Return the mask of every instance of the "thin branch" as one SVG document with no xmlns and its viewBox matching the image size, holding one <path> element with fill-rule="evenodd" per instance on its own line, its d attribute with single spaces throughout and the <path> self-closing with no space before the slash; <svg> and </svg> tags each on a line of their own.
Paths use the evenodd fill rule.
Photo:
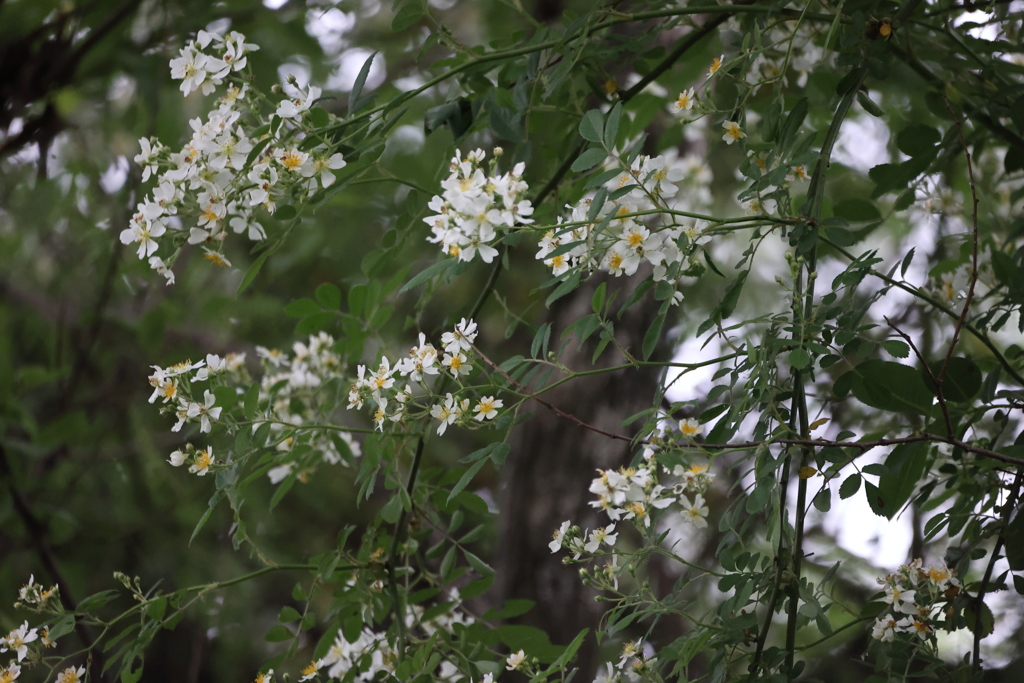
<svg viewBox="0 0 1024 683">
<path fill-rule="evenodd" d="M 974 608 L 975 614 L 975 622 L 973 630 L 974 639 L 973 644 L 973 670 L 978 673 L 981 669 L 980 646 L 982 638 L 982 615 L 985 604 L 983 599 L 989 582 L 994 570 L 994 566 L 1005 543 L 1006 530 L 1015 507 L 1024 475 L 1024 470 L 1018 470 L 1003 511 L 1002 525 L 975 600 Z"/>
<path fill-rule="evenodd" d="M 947 98 L 943 97 L 944 104 L 952 117 L 957 129 L 958 135 L 963 148 L 967 164 L 973 207 L 972 218 L 973 236 L 972 271 L 968 291 L 963 308 L 955 326 L 952 339 L 936 382 L 941 383 L 958 341 L 959 335 L 967 316 L 974 294 L 975 288 L 978 278 L 978 254 L 979 248 L 978 207 L 979 202 L 976 190 L 971 157 L 963 133 L 962 126 Z"/>
<path fill-rule="evenodd" d="M 918 349 L 911 338 L 897 327 L 888 317 L 884 317 L 885 320 L 893 330 L 907 342 L 921 363 L 924 370 L 935 388 L 937 397 L 943 415 L 948 437 L 953 437 L 954 433 L 951 420 L 946 402 L 943 394 L 941 381 L 936 378 L 927 362 Z"/>
<path fill-rule="evenodd" d="M 4 444 L 0 440 L 0 471 L 7 480 L 9 490 L 14 507 L 26 529 L 30 542 L 43 565 L 58 589 L 61 604 L 66 612 L 73 613 L 77 611 L 77 604 L 52 552 L 45 541 L 46 527 L 34 514 L 25 499 L 15 485 L 14 474 L 10 466 Z M 76 619 L 74 628 L 84 646 L 90 653 L 90 659 L 95 659 L 95 672 L 101 672 L 95 677 L 102 681 L 107 680 L 102 672 L 104 668 L 104 655 L 99 649 L 94 652 L 95 642 L 84 623 Z"/>
</svg>

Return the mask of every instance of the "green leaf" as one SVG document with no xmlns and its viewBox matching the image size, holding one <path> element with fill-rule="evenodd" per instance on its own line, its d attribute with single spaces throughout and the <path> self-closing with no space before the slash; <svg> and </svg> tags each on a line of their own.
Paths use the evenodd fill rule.
<svg viewBox="0 0 1024 683">
<path fill-rule="evenodd" d="M 601 148 L 591 148 L 582 153 L 572 164 L 571 169 L 575 172 L 584 172 L 603 162 L 607 157 L 607 152 Z"/>
<path fill-rule="evenodd" d="M 322 283 L 315 291 L 315 298 L 325 309 L 332 310 L 340 310 L 342 301 L 341 294 L 341 290 L 335 285 L 331 283 Z"/>
<path fill-rule="evenodd" d="M 398 520 L 403 510 L 401 497 L 396 493 L 381 509 L 380 514 L 384 521 L 390 524 L 395 524 Z"/>
<path fill-rule="evenodd" d="M 906 255 L 902 261 L 900 269 L 901 273 L 901 277 L 905 277 L 906 273 L 910 266 L 913 260 L 915 253 L 916 248 L 912 248 Z"/>
<path fill-rule="evenodd" d="M 886 340 L 881 342 L 881 345 L 887 353 L 896 358 L 906 358 L 909 356 L 910 348 L 905 342 L 898 340 Z"/>
<path fill-rule="evenodd" d="M 1005 555 L 1010 567 L 1014 571 L 1024 571 L 1024 513 L 1018 512 L 1005 529 Z"/>
<path fill-rule="evenodd" d="M 862 483 L 862 478 L 860 474 L 856 473 L 847 477 L 840 486 L 839 493 L 841 499 L 845 500 L 855 495 L 860 488 Z"/>
<path fill-rule="evenodd" d="M 737 304 L 749 271 L 742 271 L 737 277 L 735 281 L 728 287 L 719 306 L 717 311 L 719 320 L 723 320 L 731 316 Z"/>
<path fill-rule="evenodd" d="M 875 203 L 863 198 L 853 198 L 837 203 L 833 210 L 833 215 L 847 220 L 851 222 L 858 223 L 880 221 L 882 217 Z"/>
<path fill-rule="evenodd" d="M 303 335 L 313 334 L 322 330 L 335 320 L 336 314 L 328 311 L 322 311 L 309 316 L 300 321 L 296 326 L 295 330 L 296 334 Z"/>
<path fill-rule="evenodd" d="M 455 564 L 457 547 L 453 545 L 446 553 L 440 565 L 439 572 L 443 580 L 450 575 Z"/>
<path fill-rule="evenodd" d="M 274 213 L 274 217 L 282 221 L 287 221 L 295 218 L 298 214 L 297 208 L 292 205 L 279 206 Z"/>
<path fill-rule="evenodd" d="M 258 402 L 260 386 L 258 382 L 252 384 L 246 392 L 244 396 L 243 409 L 246 419 L 251 420 L 256 416 L 258 409 Z"/>
<path fill-rule="evenodd" d="M 859 91 L 857 94 L 857 99 L 864 110 L 873 116 L 881 118 L 885 115 L 883 111 L 876 103 L 875 104 L 865 92 Z M 836 17 L 838 21 L 840 15 L 838 13 Z"/>
<path fill-rule="evenodd" d="M 577 652 L 583 643 L 585 638 L 589 631 L 589 628 L 584 628 L 566 648 L 564 652 L 556 659 L 552 666 L 555 668 L 563 667 L 573 660 Z"/>
<path fill-rule="evenodd" d="M 242 279 L 236 292 L 236 296 L 240 295 L 252 282 L 258 274 L 267 258 L 268 258 L 272 250 L 268 249 L 261 253 L 248 269 Z"/>
<path fill-rule="evenodd" d="M 531 357 L 535 358 L 539 358 L 542 350 L 547 348 L 551 333 L 551 323 L 544 323 L 537 331 L 531 345 Z"/>
<path fill-rule="evenodd" d="M 618 133 L 622 112 L 622 102 L 620 101 L 614 105 L 608 114 L 603 134 L 604 144 L 607 149 L 613 149 L 615 146 L 616 138 Z"/>
<path fill-rule="evenodd" d="M 450 505 L 454 498 L 468 486 L 476 475 L 489 460 L 484 459 L 480 459 L 466 471 L 460 479 L 452 489 L 447 499 L 447 503 Z"/>
<path fill-rule="evenodd" d="M 787 150 L 795 138 L 808 112 L 808 102 L 807 98 L 801 98 L 794 106 L 787 118 L 781 129 L 779 148 L 783 152 Z"/>
<path fill-rule="evenodd" d="M 927 459 L 927 443 L 898 444 L 888 456 L 884 464 L 888 472 L 880 477 L 877 487 L 865 482 L 865 489 L 868 494 L 868 502 L 874 512 L 879 515 L 891 519 L 899 512 L 911 497 L 919 480 L 924 472 Z"/>
<path fill-rule="evenodd" d="M 495 574 L 494 569 L 473 553 L 463 550 L 463 555 L 473 569 L 479 574 L 483 576 L 487 576 Z"/>
<path fill-rule="evenodd" d="M 811 362 L 811 358 L 807 351 L 801 347 L 791 351 L 788 357 L 789 364 L 794 368 L 798 370 L 802 370 L 809 366 Z"/>
<path fill-rule="evenodd" d="M 1024 135 L 1024 96 L 1019 96 L 1010 107 L 1010 117 L 1019 134 Z"/>
<path fill-rule="evenodd" d="M 972 400 L 981 390 L 983 379 L 981 371 L 973 361 L 962 357 L 952 357 L 949 362 L 942 383 L 943 396 L 947 401 L 964 402 Z M 941 370 L 943 361 L 939 360 L 928 364 L 936 378 Z M 927 374 L 922 371 L 922 379 L 934 393 L 934 386 Z"/>
<path fill-rule="evenodd" d="M 831 242 L 840 247 L 847 247 L 853 245 L 857 240 L 856 235 L 851 231 L 838 227 L 830 226 L 825 228 L 825 235 Z"/>
<path fill-rule="evenodd" d="M 490 126 L 498 138 L 514 142 L 518 142 L 522 141 L 524 137 L 520 115 L 513 109 L 493 104 L 488 106 Z"/>
<path fill-rule="evenodd" d="M 861 363 L 837 379 L 835 387 L 838 396 L 841 389 L 848 387 L 857 399 L 869 406 L 891 412 L 907 412 L 923 414 L 930 414 L 933 402 L 933 394 L 925 384 L 920 373 L 917 369 L 896 362 L 877 360 L 869 360 Z"/>
<path fill-rule="evenodd" d="M 921 124 L 913 124 L 901 130 L 897 137 L 897 146 L 899 150 L 911 157 L 915 157 L 932 150 L 941 139 L 941 135 L 935 128 Z"/>
<path fill-rule="evenodd" d="M 279 622 L 285 624 L 300 620 L 302 616 L 299 612 L 292 607 L 288 606 L 284 606 L 279 615 Z"/>
<path fill-rule="evenodd" d="M 595 314 L 600 315 L 606 299 L 606 283 L 601 283 L 595 291 L 592 297 L 591 303 L 592 309 Z"/>
<path fill-rule="evenodd" d="M 355 105 L 363 88 L 374 59 L 379 52 L 375 51 L 365 60 L 360 70 L 349 94 L 348 103 L 348 111 L 350 116 L 354 111 Z M 420 15 L 422 15 L 422 10 L 414 7 L 420 14 L 411 20 L 413 24 L 418 20 Z M 403 12 L 399 12 L 395 18 L 392 25 L 398 21 Z M 403 29 L 393 29 L 397 31 Z"/>
<path fill-rule="evenodd" d="M 75 628 L 75 614 L 66 614 L 58 619 L 49 630 L 48 634 L 51 639 L 56 639 L 68 634 Z"/>
<path fill-rule="evenodd" d="M 994 617 L 992 611 L 984 601 L 982 601 L 980 612 L 981 616 L 980 633 L 982 639 L 992 634 L 994 630 Z M 968 629 L 974 634 L 978 622 L 976 608 L 978 603 L 974 600 L 972 600 L 965 606 L 963 614 Z"/>
<path fill-rule="evenodd" d="M 648 360 L 654 351 L 661 336 L 661 331 L 667 315 L 661 314 L 656 318 L 648 329 L 644 337 L 642 344 L 642 351 L 644 360 Z"/>
<path fill-rule="evenodd" d="M 584 116 L 579 125 L 579 134 L 586 140 L 591 142 L 600 143 L 603 139 L 604 119 L 602 113 L 598 110 L 589 110 Z"/>
<path fill-rule="evenodd" d="M 278 623 L 269 630 L 265 637 L 265 641 L 274 643 L 286 641 L 291 639 L 295 636 L 288 628 Z"/>
<path fill-rule="evenodd" d="M 315 128 L 324 128 L 330 124 L 330 117 L 327 111 L 319 107 L 314 107 L 309 110 L 310 121 Z"/>
<path fill-rule="evenodd" d="M 399 291 L 403 293 L 427 281 L 440 274 L 445 272 L 454 266 L 456 261 L 449 259 L 445 259 L 434 264 L 419 273 L 407 282 Z"/>
<path fill-rule="evenodd" d="M 216 506 L 225 495 L 225 491 L 222 489 L 216 492 L 211 498 L 208 505 L 208 508 L 202 516 L 195 527 L 189 541 L 189 546 L 208 521 Z"/>
<path fill-rule="evenodd" d="M 829 488 L 825 487 L 815 496 L 812 502 L 815 508 L 822 512 L 828 512 L 831 507 L 831 492 Z"/>
<path fill-rule="evenodd" d="M 396 14 L 392 22 L 392 31 L 397 32 L 404 31 L 417 23 L 424 14 L 423 10 L 419 2 L 416 1 L 402 7 Z"/>
<path fill-rule="evenodd" d="M 579 285 L 580 273 L 578 270 L 569 275 L 571 276 L 564 281 L 546 298 L 545 305 L 549 308 L 552 303 L 566 295 L 575 289 Z"/>
<path fill-rule="evenodd" d="M 305 298 L 294 301 L 284 308 L 285 315 L 296 318 L 302 318 L 322 312 L 322 307 L 311 299 Z"/>
</svg>

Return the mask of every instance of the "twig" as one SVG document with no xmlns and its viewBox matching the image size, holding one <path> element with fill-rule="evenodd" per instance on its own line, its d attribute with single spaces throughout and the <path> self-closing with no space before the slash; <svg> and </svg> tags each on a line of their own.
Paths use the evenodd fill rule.
<svg viewBox="0 0 1024 683">
<path fill-rule="evenodd" d="M 936 382 L 941 384 L 957 343 L 959 335 L 967 316 L 974 295 L 975 287 L 978 277 L 978 242 L 979 238 L 978 219 L 978 207 L 979 201 L 977 196 L 971 158 L 963 133 L 962 126 L 945 95 L 943 101 L 956 126 L 959 138 L 963 147 L 968 169 L 969 183 L 972 196 L 973 210 L 972 214 L 973 234 L 972 271 L 967 295 L 962 311 L 956 324 L 951 342 Z"/>
<path fill-rule="evenodd" d="M 953 437 L 954 433 L 947 405 L 943 394 L 941 382 L 936 378 L 928 364 L 910 337 L 899 329 L 887 316 L 883 318 L 895 332 L 907 342 L 921 363 L 924 370 L 935 388 L 937 397 L 943 415 L 948 437 Z"/>
<path fill-rule="evenodd" d="M 982 616 L 984 605 L 983 598 L 992 575 L 996 561 L 1005 542 L 1006 530 L 1015 507 L 1024 475 L 1024 470 L 1018 470 L 1006 503 L 1003 510 L 1002 526 L 994 547 L 975 601 L 975 622 L 973 630 L 974 639 L 973 646 L 973 670 L 977 672 L 981 671 L 980 646 L 982 638 Z"/>
<path fill-rule="evenodd" d="M 9 464 L 5 447 L 0 440 L 0 471 L 6 479 L 13 504 L 26 529 L 30 542 L 43 565 L 58 588 L 60 600 L 65 611 L 71 613 L 77 612 L 77 604 L 65 579 L 57 564 L 56 560 L 45 541 L 46 529 L 44 525 L 35 515 L 15 485 L 14 474 Z M 95 643 L 84 623 L 76 619 L 74 628 L 84 646 L 90 652 L 90 658 L 95 660 L 94 676 L 101 681 L 105 681 L 104 668 L 104 657 L 102 651 L 95 650 Z M 100 674 L 95 676 L 97 670 Z"/>
<path fill-rule="evenodd" d="M 565 412 L 552 404 L 537 396 L 523 385 L 514 379 L 474 345 L 470 345 L 482 359 L 509 382 L 529 398 L 539 403 L 553 412 L 557 415 L 574 423 L 581 427 L 612 439 L 630 442 L 635 440 L 627 436 L 606 431 L 585 422 L 573 415 Z"/>
</svg>

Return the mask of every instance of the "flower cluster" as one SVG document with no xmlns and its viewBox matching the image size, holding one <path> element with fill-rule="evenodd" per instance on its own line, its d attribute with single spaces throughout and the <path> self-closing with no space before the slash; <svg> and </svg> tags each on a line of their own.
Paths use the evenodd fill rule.
<svg viewBox="0 0 1024 683">
<path fill-rule="evenodd" d="M 382 431 L 386 421 L 400 422 L 405 418 L 410 399 L 414 396 L 413 382 L 430 393 L 426 381 L 428 376 L 438 376 L 444 373 L 457 381 L 469 375 L 475 366 L 470 362 L 473 352 L 473 344 L 478 334 L 476 321 L 463 319 L 452 330 L 442 335 L 442 347 L 440 351 L 420 332 L 418 345 L 411 348 L 407 356 L 394 364 L 383 355 L 376 371 L 368 371 L 367 366 L 358 366 L 356 379 L 349 391 L 349 409 L 361 409 L 366 401 L 371 401 L 377 406 L 372 417 L 377 429 Z M 480 422 L 494 419 L 504 402 L 492 396 L 481 396 L 471 410 L 472 400 L 447 392 L 442 400 L 430 406 L 429 415 L 440 422 L 436 432 L 442 436 L 449 425 L 459 422 L 468 423 L 471 419 Z M 395 374 L 408 380 L 401 388 L 396 385 Z"/>
<path fill-rule="evenodd" d="M 607 662 L 604 672 L 599 669 L 593 683 L 634 683 L 656 669 L 656 660 L 645 652 L 645 645 L 641 640 L 626 642 L 617 662 Z M 650 650 L 650 644 L 646 648 Z"/>
<path fill-rule="evenodd" d="M 788 83 L 788 68 L 797 73 L 797 85 L 802 88 L 806 85 L 810 72 L 824 62 L 824 50 L 813 42 L 822 33 L 806 22 L 781 22 L 765 33 L 763 40 L 764 49 L 756 54 L 746 72 L 746 82 L 756 90 L 779 80 L 785 87 Z"/>
<path fill-rule="evenodd" d="M 209 433 L 212 429 L 212 425 L 219 420 L 223 409 L 216 405 L 216 397 L 209 389 L 205 390 L 201 400 L 192 400 L 193 383 L 205 381 L 228 370 L 229 360 L 213 354 L 208 354 L 205 361 L 194 363 L 188 360 L 166 368 L 151 366 L 155 372 L 149 377 L 149 383 L 154 389 L 148 402 L 153 403 L 160 398 L 164 404 L 161 408 L 161 412 L 173 413 L 178 420 L 171 430 L 178 433 L 185 423 L 199 423 L 201 433 Z M 231 359 L 230 363 L 244 363 L 244 355 L 239 359 Z M 188 376 L 193 370 L 197 371 L 194 375 Z"/>
<path fill-rule="evenodd" d="M 712 481 L 708 466 L 697 464 L 685 467 L 681 464 L 674 465 L 671 470 L 667 467 L 659 464 L 657 457 L 658 447 L 649 447 L 644 450 L 644 465 L 636 468 L 624 467 L 617 470 L 599 470 L 600 476 L 592 481 L 589 490 L 597 496 L 591 506 L 605 511 L 613 521 L 630 520 L 647 528 L 650 524 L 653 511 L 677 504 L 681 507 L 684 521 L 698 528 L 705 528 L 707 524 L 706 518 L 709 511 L 703 496 Z M 694 426 L 695 420 L 683 420 L 681 424 L 683 438 L 689 438 L 699 433 L 699 425 Z M 659 483 L 659 474 L 677 477 L 677 482 L 669 487 Z"/>
<path fill-rule="evenodd" d="M 60 602 L 59 595 L 59 590 L 56 585 L 44 590 L 43 585 L 34 583 L 34 575 L 30 575 L 30 579 L 28 583 L 22 586 L 19 592 L 18 601 L 14 603 L 14 608 L 26 608 L 35 611 L 43 611 L 49 608 L 51 600 L 58 606 Z"/>
<path fill-rule="evenodd" d="M 361 447 L 351 434 L 345 431 L 316 429 L 325 411 L 321 396 L 323 387 L 341 378 L 344 368 L 334 348 L 335 338 L 322 332 L 293 344 L 291 355 L 275 349 L 255 348 L 264 373 L 259 381 L 255 415 L 252 420 L 253 433 L 265 423 L 280 455 L 275 466 L 266 472 L 272 483 L 278 483 L 295 471 L 304 481 L 319 463 L 348 464 L 347 454 L 357 457 L 361 455 Z M 202 400 L 193 400 L 191 396 L 198 394 L 195 383 L 208 382 L 215 387 L 228 387 L 238 397 L 253 383 L 245 364 L 246 353 L 232 353 L 222 357 L 209 353 L 205 360 L 194 363 L 188 361 L 166 368 L 153 366 L 151 403 L 162 400 L 162 411 L 174 414 L 178 420 L 171 431 L 179 431 L 185 423 L 198 423 L 200 433 L 208 433 L 223 417 L 223 407 L 218 405 L 215 392 L 204 388 Z M 212 446 L 200 448 L 187 444 L 170 454 L 168 462 L 176 467 L 188 464 L 191 473 L 201 477 L 217 468 Z"/>
<path fill-rule="evenodd" d="M 186 97 L 197 88 L 205 95 L 211 94 L 232 71 L 240 71 L 247 66 L 247 54 L 259 50 L 258 46 L 245 42 L 245 36 L 234 31 L 223 37 L 215 33 L 200 30 L 195 41 L 191 41 L 180 50 L 179 57 L 170 61 L 171 75 L 173 79 L 182 81 L 180 89 Z M 221 54 L 216 56 L 202 52 L 211 46 Z"/>
<path fill-rule="evenodd" d="M 431 228 L 433 236 L 426 239 L 432 243 L 441 243 L 442 252 L 463 261 L 471 261 L 478 253 L 483 262 L 490 263 L 499 254 L 493 245 L 498 237 L 498 230 L 512 228 L 519 224 L 530 224 L 533 211 L 532 203 L 525 198 L 529 185 L 521 178 L 526 164 L 518 163 L 509 174 L 494 175 L 501 148 L 496 148 L 489 169 L 485 172 L 485 152 L 479 148 L 463 157 L 458 149 L 450 165 L 451 175 L 441 183 L 444 193 L 431 199 L 428 207 L 436 214 L 423 219 Z"/>
<path fill-rule="evenodd" d="M 940 562 L 925 566 L 919 557 L 907 565 L 900 566 L 896 572 L 878 580 L 884 591 L 884 600 L 888 605 L 884 613 L 875 621 L 871 637 L 883 642 L 893 642 L 897 634 L 913 634 L 925 640 L 934 632 L 934 621 L 942 615 L 944 609 L 943 604 L 956 596 L 960 590 L 960 583 L 955 577 L 956 572 Z"/>
<path fill-rule="evenodd" d="M 370 681 L 380 672 L 393 673 L 398 662 L 397 655 L 389 644 L 386 636 L 365 628 L 353 642 L 348 642 L 341 631 L 325 656 L 319 660 L 311 662 L 302 672 L 301 682 L 315 677 L 321 668 L 327 668 L 327 677 L 341 680 L 352 668 L 358 672 L 357 679 L 363 681 Z"/>
<path fill-rule="evenodd" d="M 655 280 L 674 279 L 680 274 L 682 265 L 702 242 L 702 225 L 691 220 L 681 223 L 671 220 L 660 226 L 637 214 L 653 214 L 667 209 L 691 212 L 709 205 L 711 172 L 705 162 L 694 154 L 680 159 L 671 154 L 653 157 L 639 155 L 617 176 L 609 181 L 606 190 L 610 193 L 599 208 L 594 207 L 595 195 L 591 195 L 574 206 L 569 206 L 570 216 L 564 227 L 548 231 L 540 241 L 536 258 L 552 269 L 553 275 L 560 276 L 575 268 L 606 271 L 616 276 L 635 274 L 644 261 L 652 265 Z"/>
<path fill-rule="evenodd" d="M 279 199 L 290 198 L 294 190 L 311 194 L 334 183 L 333 171 L 346 166 L 342 156 L 321 145 L 311 149 L 297 127 L 321 90 L 312 86 L 305 94 L 290 84 L 286 86 L 288 98 L 279 103 L 276 115 L 290 123 L 269 126 L 256 105 L 262 98 L 251 95 L 249 83 L 234 74 L 247 66 L 247 54 L 259 49 L 234 30 L 224 37 L 202 30 L 196 40 L 189 43 L 171 63 L 172 77 L 182 81 L 181 90 L 186 95 L 196 90 L 209 95 L 227 79 L 232 81 L 204 122 L 202 118 L 191 119 L 192 137 L 180 151 L 173 153 L 156 139 L 140 139 L 141 153 L 134 158 L 143 170 L 143 183 L 155 176 L 158 186 L 139 203 L 128 227 L 119 234 L 122 244 L 137 245 L 137 255 L 172 284 L 175 279 L 172 267 L 185 243 L 202 246 L 205 258 L 216 266 L 231 266 L 222 249 L 229 228 L 236 234 L 244 233 L 253 241 L 264 240 L 268 236 L 256 213 L 260 208 L 272 215 Z M 163 237 L 173 237 L 174 251 L 165 257 L 157 255 Z M 180 216 L 188 214 L 197 216 L 196 225 L 186 228 Z M 216 56 L 202 52 L 209 47 L 217 51 Z M 250 115 L 244 118 L 242 104 Z"/>
</svg>

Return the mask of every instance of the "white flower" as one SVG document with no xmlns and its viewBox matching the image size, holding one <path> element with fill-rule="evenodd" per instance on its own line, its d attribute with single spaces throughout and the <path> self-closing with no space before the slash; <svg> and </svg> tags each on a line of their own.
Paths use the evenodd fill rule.
<svg viewBox="0 0 1024 683">
<path fill-rule="evenodd" d="M 680 93 L 678 99 L 670 105 L 669 109 L 674 113 L 679 113 L 686 110 L 690 110 L 693 108 L 695 101 L 695 96 L 694 89 L 691 88 Z"/>
<path fill-rule="evenodd" d="M 472 319 L 468 320 L 464 318 L 455 327 L 452 332 L 445 332 L 442 336 L 442 342 L 447 352 L 451 354 L 458 353 L 459 350 L 470 351 L 477 336 L 477 324 Z"/>
<path fill-rule="evenodd" d="M 491 396 L 484 396 L 473 409 L 477 414 L 474 419 L 482 422 L 487 419 L 492 419 L 498 415 L 497 409 L 503 407 L 503 402 L 499 399 L 495 399 Z"/>
<path fill-rule="evenodd" d="M 563 540 L 571 525 L 571 520 L 566 520 L 561 525 L 558 530 L 555 531 L 553 535 L 553 540 L 549 543 L 549 547 L 552 553 L 554 553 L 561 549 L 563 544 Z"/>
<path fill-rule="evenodd" d="M 897 623 L 895 619 L 890 616 L 879 618 L 875 623 L 872 630 L 872 637 L 883 642 L 892 642 L 896 631 Z"/>
<path fill-rule="evenodd" d="M 175 275 L 160 257 L 156 256 L 151 256 L 148 261 L 150 268 L 165 277 L 167 286 L 175 283 Z"/>
<path fill-rule="evenodd" d="M 72 666 L 65 669 L 59 674 L 56 680 L 56 683 L 81 683 L 85 676 L 85 667 L 80 667 L 76 668 Z"/>
<path fill-rule="evenodd" d="M 746 137 L 746 135 L 742 130 L 738 123 L 733 121 L 722 121 L 722 127 L 725 132 L 723 136 L 723 140 L 730 145 L 739 140 Z"/>
<path fill-rule="evenodd" d="M 449 353 L 445 354 L 442 361 L 442 365 L 448 368 L 454 377 L 465 376 L 469 374 L 472 370 L 473 366 L 467 362 L 467 357 L 462 353 L 457 351 L 453 354 Z"/>
<path fill-rule="evenodd" d="M 38 637 L 37 628 L 29 629 L 27 620 L 20 627 L 8 633 L 6 637 L 0 639 L 0 653 L 10 651 L 16 653 L 18 662 L 22 661 L 28 654 L 28 643 L 35 641 Z"/>
<path fill-rule="evenodd" d="M 186 454 L 179 449 L 171 453 L 168 461 L 172 466 L 177 467 L 181 466 L 186 460 Z"/>
<path fill-rule="evenodd" d="M 510 655 L 506 660 L 507 664 L 506 669 L 510 671 L 516 670 L 525 659 L 525 653 L 523 649 Z"/>
<path fill-rule="evenodd" d="M 205 476 L 209 471 L 210 466 L 214 463 L 214 458 L 212 454 L 212 447 L 208 447 L 204 450 L 197 451 L 195 461 L 189 468 L 189 472 L 201 476 Z"/>
<path fill-rule="evenodd" d="M 299 681 L 306 681 L 316 677 L 319 666 L 318 667 L 319 662 L 313 661 L 301 670 L 302 676 Z"/>
<path fill-rule="evenodd" d="M 204 404 L 194 402 L 189 404 L 187 410 L 187 417 L 192 418 L 199 417 L 201 425 L 200 429 L 201 433 L 208 433 L 212 430 L 211 421 L 219 419 L 222 409 L 221 407 L 214 407 L 216 400 L 216 396 L 207 389 L 204 394 Z"/>
<path fill-rule="evenodd" d="M 684 496 L 680 496 L 680 502 L 684 509 L 683 515 L 684 520 L 692 524 L 698 528 L 707 528 L 707 523 L 706 518 L 709 511 L 701 494 L 696 494 L 692 503 Z"/>
<path fill-rule="evenodd" d="M 700 434 L 703 428 L 696 418 L 687 418 L 679 421 L 679 430 L 684 437 L 691 438 Z"/>
<path fill-rule="evenodd" d="M 20 676 L 21 668 L 17 663 L 12 662 L 6 667 L 0 668 L 0 681 L 7 683 L 12 683 Z"/>
<path fill-rule="evenodd" d="M 598 551 L 601 544 L 604 543 L 613 547 L 617 539 L 617 534 L 614 534 L 615 525 L 613 524 L 607 527 L 600 527 L 590 533 L 588 541 L 584 546 L 584 550 L 589 553 L 594 553 Z"/>
<path fill-rule="evenodd" d="M 286 478 L 295 469 L 295 463 L 288 463 L 270 469 L 267 473 L 271 483 L 276 485 Z"/>
<path fill-rule="evenodd" d="M 885 602 L 891 604 L 895 612 L 912 615 L 917 615 L 917 606 L 914 604 L 916 591 L 912 590 L 905 590 L 897 584 L 890 584 L 885 587 Z"/>
<path fill-rule="evenodd" d="M 192 379 L 193 382 L 200 381 L 204 381 L 213 375 L 222 372 L 226 369 L 227 363 L 223 358 L 215 354 L 207 354 L 205 363 L 207 364 L 200 369 Z"/>
<path fill-rule="evenodd" d="M 457 405 L 455 400 L 451 393 L 447 393 L 444 402 L 432 406 L 430 413 L 432 417 L 440 421 L 437 431 L 437 435 L 443 435 L 446 430 L 448 425 L 454 423 L 462 413 L 457 410 Z"/>
<path fill-rule="evenodd" d="M 302 113 L 308 110 L 313 102 L 319 98 L 322 91 L 319 87 L 311 86 L 305 94 L 296 88 L 286 85 L 285 87 L 292 96 L 291 99 L 287 99 L 281 102 L 277 109 L 276 114 L 282 118 L 291 119 L 297 119 L 301 118 Z"/>
</svg>

